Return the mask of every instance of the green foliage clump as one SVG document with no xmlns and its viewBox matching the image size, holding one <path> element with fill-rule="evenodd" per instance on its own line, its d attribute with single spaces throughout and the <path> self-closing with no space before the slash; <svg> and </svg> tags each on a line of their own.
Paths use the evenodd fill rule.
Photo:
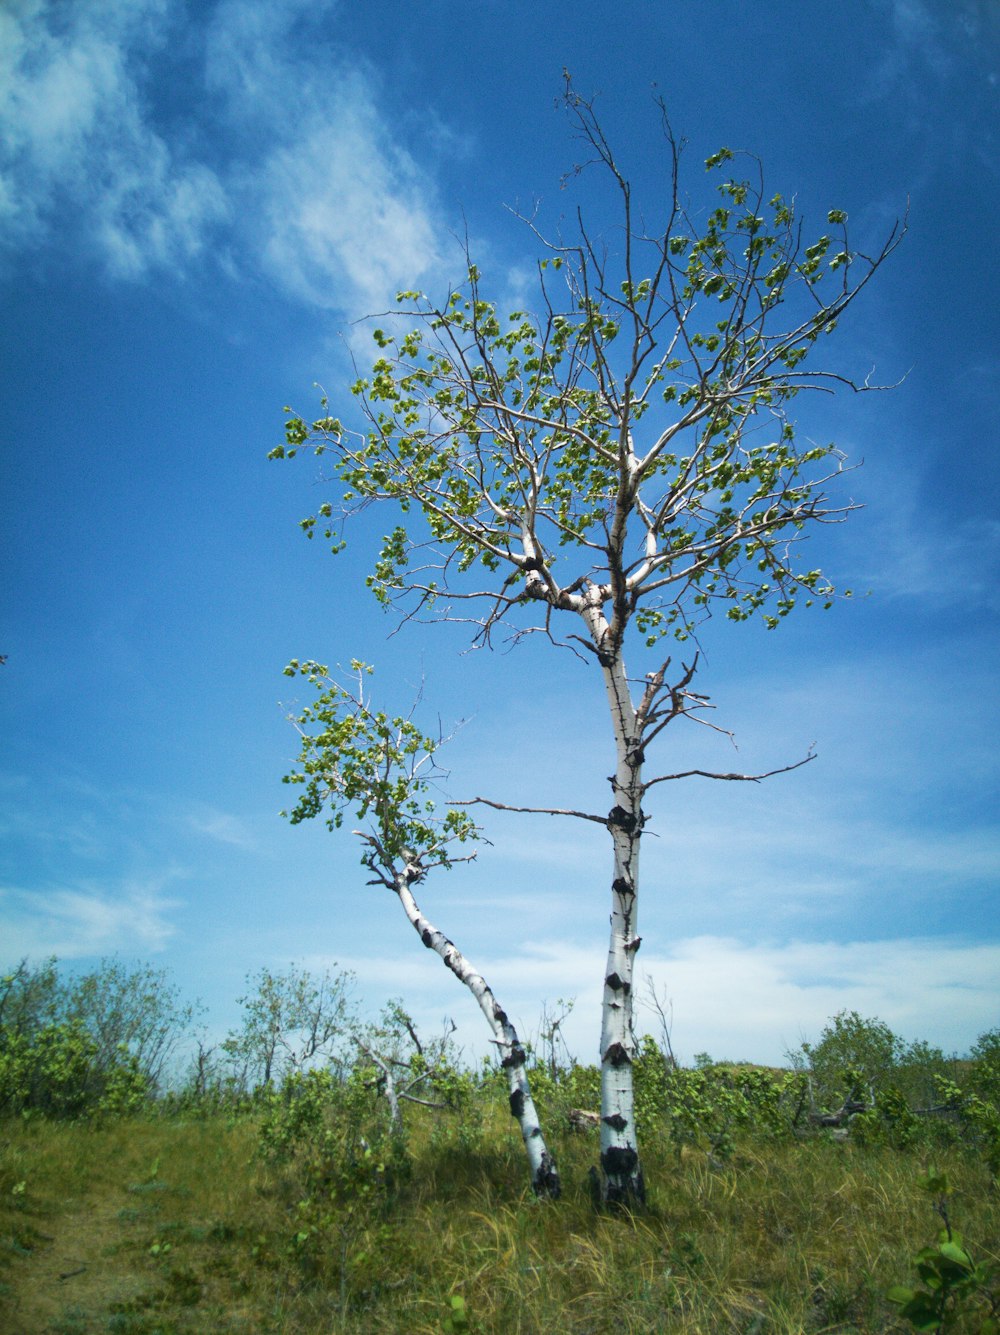
<svg viewBox="0 0 1000 1335">
<path fill-rule="evenodd" d="M 640 1138 L 664 1137 L 677 1156 L 690 1149 L 706 1153 L 718 1164 L 729 1159 L 740 1144 L 786 1141 L 830 1133 L 872 1150 L 928 1153 L 961 1143 L 982 1157 L 995 1175 L 1000 1173 L 1000 1105 L 990 1094 L 1000 1083 L 1000 1030 L 982 1035 L 972 1050 L 972 1064 L 946 1060 L 939 1050 L 923 1042 L 904 1043 L 882 1022 L 843 1012 L 830 1021 L 816 1045 L 802 1044 L 792 1070 L 776 1071 L 743 1063 L 716 1062 L 706 1053 L 697 1054 L 694 1067 L 683 1068 L 648 1035 L 642 1036 L 634 1064 L 635 1110 Z M 595 1109 L 599 1103 L 599 1070 L 570 1061 L 564 1063 L 536 1062 L 530 1072 L 533 1093 L 547 1120 L 563 1123 L 570 1108 Z M 963 1088 L 949 1073 L 965 1065 Z"/>
<path fill-rule="evenodd" d="M 386 1212 L 411 1171 L 404 1138 L 391 1120 L 384 1102 L 361 1066 L 341 1080 L 327 1070 L 296 1071 L 286 1076 L 280 1089 L 269 1094 L 260 1128 L 260 1154 L 283 1168 L 290 1223 L 284 1250 L 309 1281 L 337 1278 L 342 1308 L 348 1305 L 352 1291 L 372 1265 L 372 1242 L 387 1246 L 391 1232 Z"/>
<path fill-rule="evenodd" d="M 123 1114 L 140 1110 L 149 1095 L 149 1084 L 136 1059 L 123 1048 L 111 1061 L 101 1060 L 98 1045 L 79 1022 L 49 1024 L 30 1033 L 0 1032 L 0 1112 L 18 1114 L 39 1113 L 56 1117 L 77 1117 L 92 1113 Z"/>
<path fill-rule="evenodd" d="M 117 961 L 104 961 L 96 971 L 74 978 L 61 977 L 54 958 L 33 968 L 25 960 L 0 979 L 0 1113 L 35 1114 L 66 1118 L 95 1114 L 121 1114 L 139 1111 L 156 1090 L 167 1061 L 193 1015 L 194 1007 L 181 1005 L 162 973 L 141 965 L 131 969 Z"/>
<path fill-rule="evenodd" d="M 953 1331 L 968 1331 L 980 1335 L 997 1335 L 1000 1330 L 1000 1291 L 995 1287 L 996 1265 L 985 1261 L 975 1262 L 960 1233 L 951 1224 L 948 1203 L 950 1188 L 946 1175 L 931 1171 L 921 1179 L 920 1186 L 934 1198 L 934 1208 L 942 1223 L 936 1242 L 921 1249 L 912 1260 L 920 1281 L 916 1287 L 894 1285 L 886 1295 L 915 1330 L 940 1335 Z"/>
<path fill-rule="evenodd" d="M 600 1073 L 597 1067 L 571 1061 L 553 1067 L 550 1062 L 536 1062 L 531 1063 L 528 1073 L 532 1094 L 541 1116 L 546 1123 L 565 1120 L 570 1108 L 593 1109 L 600 1104 Z M 499 1092 L 502 1077 L 497 1073 L 492 1078 Z"/>
<path fill-rule="evenodd" d="M 940 1096 L 946 1107 L 951 1110 L 967 1140 L 980 1150 L 994 1177 L 1000 1177 L 1000 1102 L 982 1097 L 974 1089 L 965 1091 L 953 1081 L 942 1078 L 938 1083 Z"/>
<path fill-rule="evenodd" d="M 971 1063 L 970 1084 L 979 1097 L 1000 1104 L 1000 1028 L 995 1028 L 980 1035 L 970 1052 Z"/>
<path fill-rule="evenodd" d="M 885 1144 L 896 1149 L 908 1148 L 921 1138 L 921 1131 L 930 1125 L 918 1118 L 899 1089 L 893 1086 L 887 1086 L 879 1091 L 871 1107 L 860 1114 L 853 1121 L 851 1127 L 852 1137 L 862 1144 Z"/>
<path fill-rule="evenodd" d="M 807 1082 L 811 1110 L 838 1108 L 851 1114 L 844 1119 L 853 1141 L 870 1146 L 883 1145 L 896 1150 L 921 1149 L 929 1152 L 963 1139 L 983 1154 L 995 1175 L 1000 1173 L 1000 1030 L 981 1035 L 971 1053 L 971 1064 L 945 1058 L 941 1050 L 923 1041 L 907 1043 L 879 1019 L 865 1019 L 856 1012 L 841 1011 L 826 1025 L 816 1045 L 805 1042 L 788 1056 Z"/>
<path fill-rule="evenodd" d="M 717 1161 L 730 1157 L 739 1137 L 775 1139 L 790 1136 L 801 1114 L 802 1097 L 801 1080 L 796 1074 L 777 1075 L 766 1069 L 740 1064 L 706 1062 L 693 1069 L 682 1068 L 666 1060 L 653 1040 L 647 1036 L 643 1039 L 637 1068 L 638 1114 L 650 1130 L 657 1120 L 665 1122 L 674 1151 L 679 1155 L 685 1147 L 707 1150 Z"/>
<path fill-rule="evenodd" d="M 332 1120 L 335 1097 L 338 1092 L 338 1085 L 329 1069 L 312 1069 L 290 1073 L 283 1081 L 280 1089 L 267 1091 L 260 1128 L 260 1152 L 275 1160 L 284 1161 L 293 1159 L 307 1147 L 322 1138 Z"/>
<path fill-rule="evenodd" d="M 860 1089 L 875 1091 L 891 1078 L 905 1054 L 905 1043 L 882 1020 L 862 1017 L 858 1012 L 844 1010 L 834 1016 L 825 1026 L 817 1043 L 803 1042 L 798 1050 L 787 1054 L 798 1069 L 808 1071 L 814 1099 L 823 1107 L 832 1107 L 844 1097 L 845 1081 Z"/>
</svg>

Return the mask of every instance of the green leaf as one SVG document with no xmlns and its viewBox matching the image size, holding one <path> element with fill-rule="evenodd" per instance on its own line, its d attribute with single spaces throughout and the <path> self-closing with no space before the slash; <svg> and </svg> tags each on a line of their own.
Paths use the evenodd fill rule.
<svg viewBox="0 0 1000 1335">
<path fill-rule="evenodd" d="M 942 1256 L 964 1269 L 971 1270 L 972 1266 L 972 1259 L 965 1250 L 954 1241 L 945 1241 L 940 1244 L 939 1249 Z"/>
<path fill-rule="evenodd" d="M 449 1300 L 450 1313 L 442 1322 L 443 1329 L 451 1335 L 457 1335 L 470 1331 L 470 1326 L 465 1301 L 461 1296 L 455 1295 Z"/>
<path fill-rule="evenodd" d="M 892 1303 L 902 1305 L 911 1302 L 915 1296 L 915 1292 L 913 1289 L 899 1285 L 894 1285 L 886 1294 L 887 1299 Z"/>
<path fill-rule="evenodd" d="M 707 158 L 705 162 L 706 170 L 710 170 L 721 165 L 724 162 L 733 158 L 733 152 L 727 148 L 722 148 Z"/>
</svg>

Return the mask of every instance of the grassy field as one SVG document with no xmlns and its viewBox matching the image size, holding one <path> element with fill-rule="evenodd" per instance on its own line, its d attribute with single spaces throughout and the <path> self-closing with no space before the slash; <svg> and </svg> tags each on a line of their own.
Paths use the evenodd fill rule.
<svg viewBox="0 0 1000 1335">
<path fill-rule="evenodd" d="M 277 1163 L 261 1158 L 255 1116 L 149 1116 L 97 1124 L 14 1119 L 0 1125 L 0 1329 L 7 1335 L 171 1335 L 192 1332 L 281 1332 L 286 1333 L 471 1331 L 596 1335 L 647 1332 L 868 1332 L 906 1329 L 884 1297 L 889 1286 L 912 1278 L 912 1254 L 935 1237 L 940 1223 L 918 1181 L 927 1166 L 920 1151 L 862 1147 L 826 1139 L 740 1142 L 725 1164 L 696 1149 L 677 1152 L 651 1133 L 645 1143 L 651 1208 L 641 1217 L 601 1215 L 592 1204 L 588 1172 L 596 1157 L 596 1133 L 555 1133 L 566 1193 L 560 1203 L 537 1203 L 526 1193 L 522 1150 L 503 1107 L 479 1104 L 461 1115 L 415 1109 L 406 1150 L 353 1193 L 334 1169 L 325 1180 L 299 1161 Z M 951 1214 L 978 1259 L 998 1259 L 1000 1196 L 983 1162 L 963 1149 L 935 1152 L 952 1185 Z M 463 1298 L 469 1326 L 450 1303 Z"/>
</svg>

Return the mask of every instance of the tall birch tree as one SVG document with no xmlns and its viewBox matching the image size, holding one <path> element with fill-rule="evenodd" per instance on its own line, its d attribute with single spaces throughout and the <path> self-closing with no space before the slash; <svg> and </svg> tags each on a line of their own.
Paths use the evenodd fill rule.
<svg viewBox="0 0 1000 1335">
<path fill-rule="evenodd" d="M 573 236 L 546 237 L 534 219 L 525 219 L 540 249 L 532 308 L 501 313 L 469 256 L 465 280 L 439 302 L 417 291 L 400 293 L 395 311 L 374 319 L 375 364 L 353 384 L 354 413 L 307 420 L 290 414 L 277 458 L 309 449 L 329 464 L 337 492 L 301 524 L 341 549 L 346 517 L 375 504 L 393 516 L 368 582 L 377 600 L 409 619 L 467 622 L 478 643 L 536 633 L 583 656 L 601 677 L 616 758 L 608 812 L 531 808 L 598 822 L 612 839 L 611 929 L 604 983 L 601 1037 L 601 1168 L 608 1203 L 641 1205 L 644 1187 L 633 1113 L 633 975 L 638 936 L 639 856 L 650 790 L 688 775 L 649 768 L 651 748 L 669 724 L 707 708 L 707 697 L 697 691 L 697 625 L 717 610 L 736 623 L 759 617 L 773 628 L 801 602 L 829 606 L 836 594 L 828 579 L 804 560 L 802 542 L 815 526 L 842 520 L 854 506 L 832 494 L 846 463 L 834 445 L 799 441 L 790 408 L 800 393 L 875 388 L 820 361 L 841 319 L 902 239 L 906 223 L 897 224 L 873 255 L 852 248 L 845 212 L 831 209 L 822 233 L 807 241 L 791 199 L 767 192 L 757 160 L 724 148 L 706 160 L 717 188 L 707 207 L 691 204 L 681 181 L 682 149 L 661 106 L 665 172 L 661 198 L 642 211 L 591 104 L 575 93 L 567 78 L 565 104 L 588 160 L 575 171 L 599 171 L 617 202 L 617 225 L 596 236 L 578 213 Z M 760 779 L 765 775 L 688 771 L 719 780 Z M 502 809 L 527 810 L 513 801 L 478 798 Z"/>
</svg>

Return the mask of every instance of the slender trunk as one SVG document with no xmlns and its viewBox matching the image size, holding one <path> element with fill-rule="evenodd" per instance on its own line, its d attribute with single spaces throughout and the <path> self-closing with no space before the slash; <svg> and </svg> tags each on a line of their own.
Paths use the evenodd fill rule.
<svg viewBox="0 0 1000 1335">
<path fill-rule="evenodd" d="M 382 1076 L 383 1092 L 389 1105 L 390 1113 L 390 1123 L 392 1130 L 395 1135 L 401 1134 L 403 1130 L 402 1114 L 398 1095 L 396 1090 L 394 1076 L 390 1064 L 355 1036 L 354 1040 L 360 1051 L 372 1061 L 379 1069 Z"/>
<path fill-rule="evenodd" d="M 453 973 L 474 995 L 489 1024 L 502 1055 L 501 1064 L 507 1075 L 510 1111 L 518 1123 L 530 1165 L 532 1188 L 539 1197 L 558 1198 L 561 1187 L 556 1163 L 545 1143 L 532 1097 L 525 1069 L 526 1056 L 513 1025 L 485 981 L 453 943 L 426 918 L 413 897 L 411 883 L 420 876 L 417 868 L 409 867 L 395 875 L 395 889 L 409 920 L 427 948 L 434 950 Z"/>
<path fill-rule="evenodd" d="M 642 769 L 641 726 L 633 702 L 620 649 L 608 649 L 607 623 L 598 609 L 591 609 L 585 618 L 598 650 L 616 742 L 616 771 L 611 780 L 614 802 L 607 822 L 614 849 L 609 948 L 604 980 L 601 1041 L 601 1143 L 602 1199 L 609 1205 L 636 1208 L 645 1204 L 645 1188 L 635 1131 L 633 1065 L 636 1048 L 633 1024 L 633 984 L 635 955 L 640 944 L 637 928 L 639 873 L 639 848 L 643 823 L 641 777 Z"/>
</svg>

